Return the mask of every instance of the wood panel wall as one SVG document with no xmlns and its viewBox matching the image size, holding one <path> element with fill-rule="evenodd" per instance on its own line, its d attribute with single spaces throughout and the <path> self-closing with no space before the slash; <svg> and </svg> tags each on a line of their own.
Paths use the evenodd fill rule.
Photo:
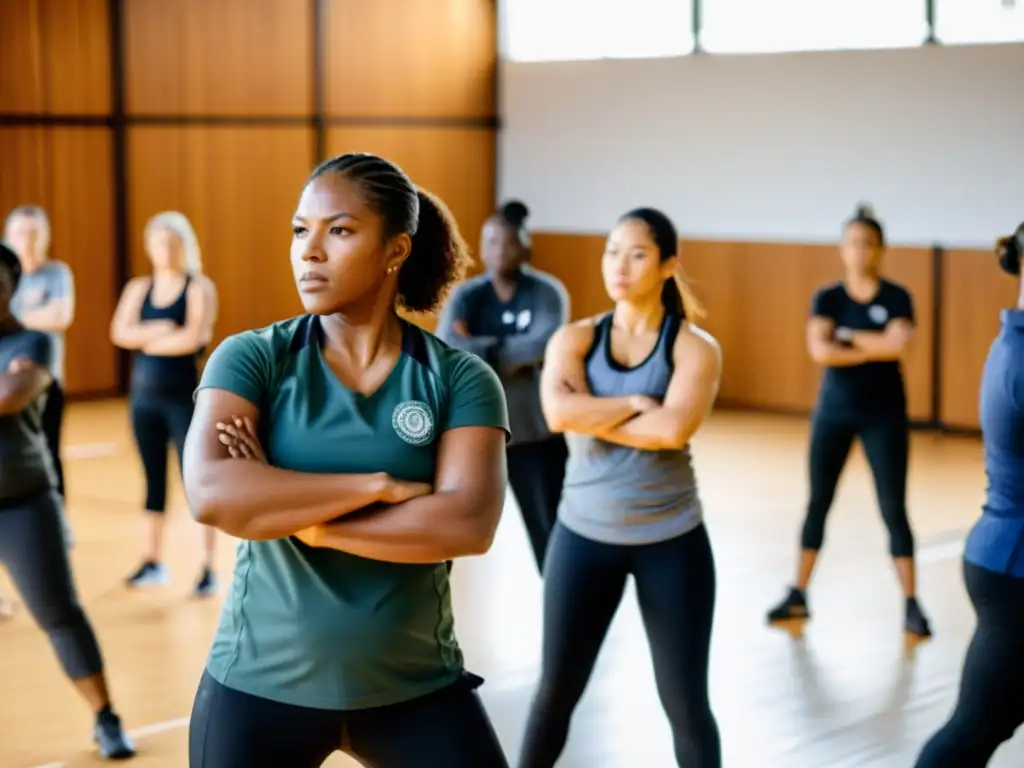
<svg viewBox="0 0 1024 768">
<path fill-rule="evenodd" d="M 471 243 L 494 204 L 497 19 L 492 0 L 111 0 L 21 0 L 1 4 L 0 37 L 0 215 L 22 202 L 43 205 L 52 216 L 53 256 L 68 262 L 76 274 L 79 310 L 68 340 L 68 390 L 71 395 L 114 394 L 122 389 L 124 360 L 107 340 L 107 329 L 122 284 L 131 276 L 149 269 L 141 237 L 146 220 L 162 210 L 179 210 L 191 219 L 202 247 L 205 271 L 217 282 L 221 300 L 215 339 L 301 312 L 288 265 L 291 211 L 310 168 L 328 156 L 347 151 L 374 151 L 400 163 L 415 181 L 446 199 Z M 413 318 L 431 327 L 432 318 Z"/>
<path fill-rule="evenodd" d="M 719 404 L 726 406 L 806 413 L 813 409 L 821 373 L 805 354 L 804 333 L 812 295 L 822 284 L 842 278 L 835 245 L 683 241 L 680 246 L 683 269 L 709 313 L 702 325 L 717 337 L 723 348 L 724 365 Z M 890 278 L 906 286 L 915 299 L 918 332 L 904 364 L 910 413 L 914 421 L 970 430 L 978 427 L 978 386 L 985 355 L 999 327 L 999 308 L 1016 305 L 1018 283 L 998 270 L 991 252 L 943 251 L 936 257 L 932 249 L 892 248 L 886 256 L 885 271 Z M 533 264 L 556 275 L 565 283 L 572 300 L 572 316 L 583 317 L 611 308 L 602 284 L 599 263 L 605 237 L 598 235 L 535 233 Z"/>
</svg>

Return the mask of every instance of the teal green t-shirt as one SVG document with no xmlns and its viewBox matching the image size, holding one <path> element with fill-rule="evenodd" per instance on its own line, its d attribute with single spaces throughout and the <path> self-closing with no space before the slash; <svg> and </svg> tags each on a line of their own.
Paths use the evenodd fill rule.
<svg viewBox="0 0 1024 768">
<path fill-rule="evenodd" d="M 463 672 L 463 657 L 455 636 L 447 564 L 411 565 L 371 560 L 329 549 L 310 547 L 291 537 L 269 541 L 241 541 L 238 546 L 234 576 L 207 664 L 208 673 L 227 687 L 287 704 L 337 710 L 372 708 L 413 699 L 452 684 Z M 226 338 L 209 357 L 199 387 L 221 389 L 243 397 L 259 407 L 261 440 L 270 465 L 297 471 L 340 474 L 382 471 L 408 481 L 433 482 L 438 438 L 446 430 L 469 426 L 490 426 L 508 431 L 507 409 L 500 381 L 483 360 L 448 346 L 434 336 L 410 324 L 403 324 L 403 353 L 382 386 L 369 397 L 343 387 L 321 356 L 322 331 L 318 317 L 306 315 Z"/>
</svg>

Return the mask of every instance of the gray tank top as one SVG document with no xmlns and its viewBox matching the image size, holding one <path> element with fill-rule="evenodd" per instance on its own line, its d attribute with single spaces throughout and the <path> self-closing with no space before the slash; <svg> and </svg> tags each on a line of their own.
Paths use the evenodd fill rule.
<svg viewBox="0 0 1024 768">
<path fill-rule="evenodd" d="M 589 435 L 566 433 L 569 455 L 563 492 L 558 513 L 561 522 L 578 535 L 603 543 L 626 545 L 650 544 L 674 538 L 697 528 L 702 523 L 702 511 L 688 445 L 681 450 L 646 451 L 610 443 Z M 627 368 L 613 359 L 610 346 L 612 314 L 608 313 L 595 327 L 594 339 L 585 363 L 588 386 L 595 396 L 645 395 L 661 400 L 666 393 L 673 370 L 672 349 L 683 320 L 676 316 L 666 315 L 656 346 L 648 358 L 635 367 Z"/>
</svg>

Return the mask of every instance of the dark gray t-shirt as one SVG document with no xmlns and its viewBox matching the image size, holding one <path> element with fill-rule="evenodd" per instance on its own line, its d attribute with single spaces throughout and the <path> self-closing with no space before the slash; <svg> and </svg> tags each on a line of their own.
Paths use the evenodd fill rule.
<svg viewBox="0 0 1024 768">
<path fill-rule="evenodd" d="M 54 470 L 42 428 L 42 414 L 46 397 L 44 393 L 19 413 L 0 415 L 0 500 L 18 499 L 44 492 L 55 485 Z M 0 375 L 5 374 L 11 363 L 18 359 L 28 359 L 49 370 L 53 363 L 53 343 L 49 334 L 28 330 L 19 330 L 0 337 Z"/>
<path fill-rule="evenodd" d="M 65 263 L 55 260 L 46 260 L 36 271 L 23 273 L 16 291 L 11 301 L 11 312 L 20 320 L 24 313 L 41 307 L 55 300 L 74 297 L 74 286 L 72 272 Z M 64 382 L 64 333 L 49 333 L 53 345 L 52 362 L 50 366 L 51 373 L 58 382 Z"/>
<path fill-rule="evenodd" d="M 511 444 L 535 443 L 552 437 L 542 413 L 540 399 L 540 375 L 547 343 L 555 332 L 569 320 L 569 297 L 562 283 L 552 275 L 524 266 L 514 297 L 503 303 L 494 290 L 488 275 L 472 277 L 456 287 L 441 316 L 436 335 L 451 346 L 474 353 L 486 361 L 498 374 L 505 390 L 512 436 Z M 454 332 L 453 325 L 458 319 L 465 323 L 471 336 L 467 338 Z"/>
</svg>

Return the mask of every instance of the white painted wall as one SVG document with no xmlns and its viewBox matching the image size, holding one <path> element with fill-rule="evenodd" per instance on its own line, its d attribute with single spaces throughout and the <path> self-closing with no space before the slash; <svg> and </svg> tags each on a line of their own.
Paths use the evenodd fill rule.
<svg viewBox="0 0 1024 768">
<path fill-rule="evenodd" d="M 518 196 L 531 206 L 535 230 L 605 232 L 619 214 L 639 204 L 664 208 L 686 236 L 737 240 L 832 241 L 858 201 L 869 200 L 885 223 L 892 243 L 984 247 L 1024 219 L 1024 45 L 991 46 L 757 56 L 693 56 L 669 59 L 539 63 L 501 62 L 500 98 L 504 127 L 500 138 L 499 181 L 501 197 Z"/>
</svg>

